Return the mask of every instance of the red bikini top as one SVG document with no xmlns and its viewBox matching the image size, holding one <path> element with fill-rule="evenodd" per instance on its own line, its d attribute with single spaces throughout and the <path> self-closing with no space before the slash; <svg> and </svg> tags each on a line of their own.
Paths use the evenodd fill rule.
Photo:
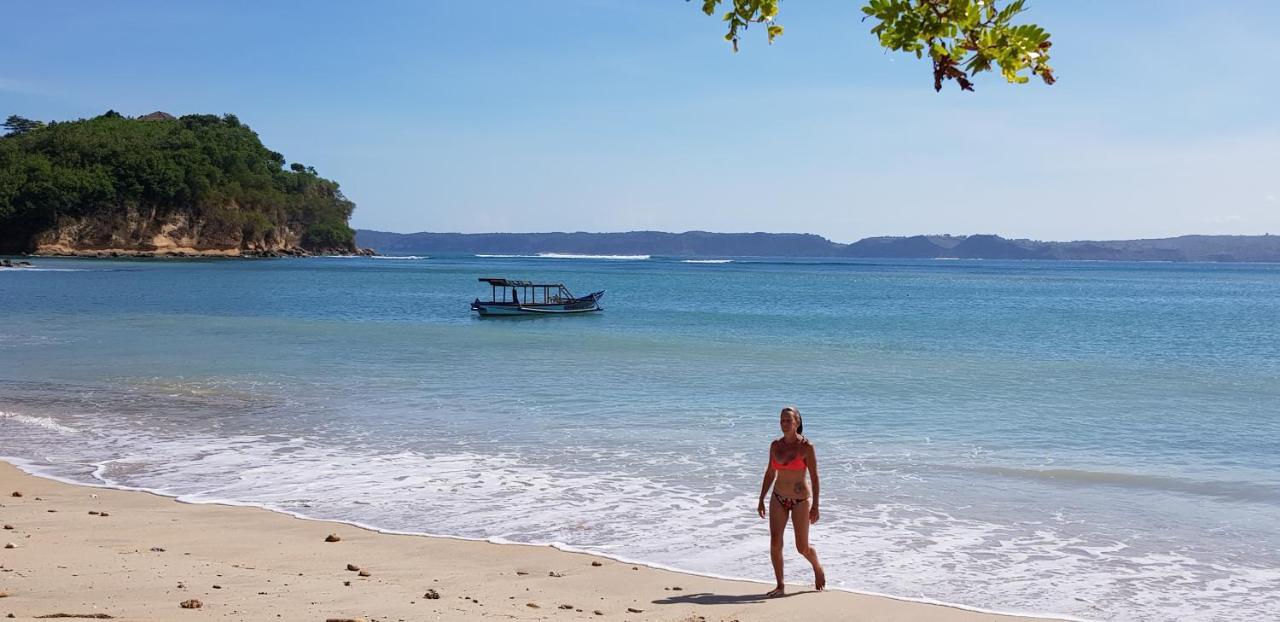
<svg viewBox="0 0 1280 622">
<path fill-rule="evenodd" d="M 782 470 L 804 470 L 807 466 L 805 458 L 803 454 L 799 454 L 792 460 L 786 463 L 779 463 L 771 450 L 770 457 L 771 466 L 775 469 Z"/>
</svg>

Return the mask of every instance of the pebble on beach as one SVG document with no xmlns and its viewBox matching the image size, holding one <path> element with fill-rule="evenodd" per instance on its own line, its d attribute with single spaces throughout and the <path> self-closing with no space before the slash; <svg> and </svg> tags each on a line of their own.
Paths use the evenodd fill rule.
<svg viewBox="0 0 1280 622">
<path fill-rule="evenodd" d="M 424 598 L 429 599 L 439 599 L 440 597 L 439 593 L 434 589 L 428 589 L 424 595 Z"/>
<path fill-rule="evenodd" d="M 597 561 L 592 561 L 591 565 L 594 567 L 599 567 L 603 565 L 601 562 Z"/>
<path fill-rule="evenodd" d="M 17 545 L 11 542 L 6 544 L 4 547 L 6 549 L 13 549 L 17 548 Z"/>
<path fill-rule="evenodd" d="M 356 572 L 360 571 L 361 569 L 360 567 L 354 564 L 348 563 L 346 567 L 346 570 Z"/>
<path fill-rule="evenodd" d="M 23 497 L 23 494 L 19 491 L 15 491 L 11 493 L 12 498 L 13 497 Z"/>
<path fill-rule="evenodd" d="M 358 576 L 363 577 L 367 577 L 371 576 L 371 573 L 367 570 L 361 570 L 358 572 Z"/>
<path fill-rule="evenodd" d="M 2 526 L 4 530 L 13 530 L 14 526 L 10 524 L 6 524 Z"/>
<path fill-rule="evenodd" d="M 180 602 L 180 607 L 186 609 L 196 609 L 201 608 L 203 604 L 200 600 L 196 599 L 191 599 Z"/>
<path fill-rule="evenodd" d="M 331 543 L 336 542 L 340 542 L 341 538 L 335 534 L 330 534 L 325 538 L 325 542 Z"/>
</svg>

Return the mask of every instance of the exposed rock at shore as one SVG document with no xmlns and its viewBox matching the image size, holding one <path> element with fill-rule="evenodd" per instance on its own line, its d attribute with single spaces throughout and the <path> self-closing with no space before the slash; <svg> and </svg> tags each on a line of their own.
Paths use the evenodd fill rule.
<svg viewBox="0 0 1280 622">
<path fill-rule="evenodd" d="M 368 256 L 377 255 L 372 249 L 344 246 L 308 249 L 302 247 L 302 233 L 285 227 L 275 228 L 263 236 L 247 237 L 242 230 L 227 227 L 219 222 L 191 217 L 188 213 L 179 211 L 162 214 L 155 210 L 143 211 L 131 209 L 121 218 L 115 215 L 95 217 L 61 218 L 56 226 L 35 237 L 34 255 L 52 256 L 108 258 L 130 257 L 135 258 L 165 257 L 176 258 L 228 257 L 264 258 L 303 257 L 318 255 L 349 255 Z"/>
</svg>

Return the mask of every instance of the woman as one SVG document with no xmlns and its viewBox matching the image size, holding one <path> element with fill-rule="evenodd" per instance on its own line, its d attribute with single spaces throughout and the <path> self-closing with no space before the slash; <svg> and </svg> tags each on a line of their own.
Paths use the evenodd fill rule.
<svg viewBox="0 0 1280 622">
<path fill-rule="evenodd" d="M 761 488 L 758 512 L 762 519 L 766 517 L 765 496 L 773 486 L 767 515 L 769 520 L 771 540 L 771 558 L 776 580 L 776 588 L 766 594 L 768 598 L 785 595 L 783 576 L 783 538 L 788 516 L 794 525 L 796 548 L 811 564 L 815 575 L 815 588 L 822 591 L 825 587 L 825 575 L 815 550 L 808 542 L 809 525 L 819 520 L 819 480 L 814 446 L 802 435 L 803 423 L 798 409 L 790 406 L 781 409 L 780 424 L 783 436 L 771 443 L 769 461 Z M 807 469 L 813 490 L 804 476 Z"/>
</svg>

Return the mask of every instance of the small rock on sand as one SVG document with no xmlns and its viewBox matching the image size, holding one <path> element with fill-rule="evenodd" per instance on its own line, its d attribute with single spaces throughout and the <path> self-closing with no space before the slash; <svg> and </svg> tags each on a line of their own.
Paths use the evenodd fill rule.
<svg viewBox="0 0 1280 622">
<path fill-rule="evenodd" d="M 603 611 L 599 610 L 594 610 L 593 613 L 598 616 L 602 616 L 604 615 Z"/>
<path fill-rule="evenodd" d="M 91 510 L 87 513 L 90 515 L 95 515 L 100 514 L 98 513 L 100 512 Z"/>
<path fill-rule="evenodd" d="M 644 610 L 632 607 L 628 607 L 626 612 L 633 613 L 642 613 L 643 611 Z"/>
<path fill-rule="evenodd" d="M 328 618 L 325 622 L 365 622 L 365 618 Z"/>
<path fill-rule="evenodd" d="M 358 572 L 358 576 L 363 577 L 367 577 L 371 576 L 371 573 L 367 570 L 361 570 Z"/>
<path fill-rule="evenodd" d="M 570 610 L 574 608 L 573 605 L 569 604 L 561 604 L 558 609 Z"/>
<path fill-rule="evenodd" d="M 559 578 L 564 576 L 564 575 L 558 572 L 554 571 L 550 571 L 548 575 L 550 577 L 554 577 Z"/>
<path fill-rule="evenodd" d="M 599 567 L 603 565 L 601 562 L 597 561 L 592 561 L 591 565 L 594 567 Z"/>
<path fill-rule="evenodd" d="M 525 605 L 530 608 L 534 608 L 536 609 L 541 607 L 535 603 L 530 602 Z"/>
<path fill-rule="evenodd" d="M 11 542 L 6 544 L 5 544 L 4 548 L 7 549 L 13 549 L 17 548 L 17 545 Z"/>
<path fill-rule="evenodd" d="M 11 493 L 12 498 L 13 497 L 23 497 L 23 493 L 19 491 L 15 491 Z"/>
<path fill-rule="evenodd" d="M 3 524 L 3 529 L 8 530 L 12 530 L 14 529 L 13 525 L 9 524 L 5 524 L 4 526 Z"/>
<path fill-rule="evenodd" d="M 335 534 L 330 534 L 325 538 L 325 542 L 331 543 L 336 542 L 340 542 L 341 538 Z"/>
<path fill-rule="evenodd" d="M 101 517 L 107 517 L 111 515 L 109 513 L 104 511 L 105 512 L 100 512 L 98 515 Z"/>
<path fill-rule="evenodd" d="M 439 593 L 434 589 L 428 589 L 424 595 L 424 598 L 429 599 L 439 599 L 440 597 Z"/>
<path fill-rule="evenodd" d="M 346 570 L 350 571 L 357 572 L 361 570 L 360 567 L 354 564 L 349 563 L 346 567 Z"/>
<path fill-rule="evenodd" d="M 202 602 L 197 599 L 190 599 L 181 602 L 179 607 L 186 609 L 197 609 L 202 607 Z"/>
<path fill-rule="evenodd" d="M 0 591 L 0 598 L 5 598 L 9 596 L 8 592 Z"/>
</svg>

